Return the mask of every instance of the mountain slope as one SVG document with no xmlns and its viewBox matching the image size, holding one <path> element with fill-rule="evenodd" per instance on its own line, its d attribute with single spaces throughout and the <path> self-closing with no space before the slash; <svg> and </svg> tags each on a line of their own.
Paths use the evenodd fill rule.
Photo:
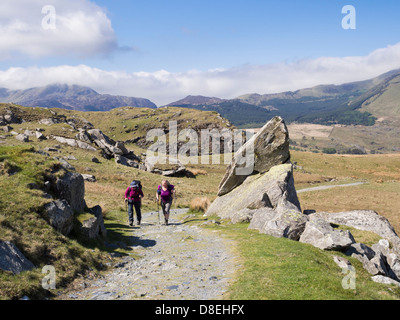
<svg viewBox="0 0 400 320">
<path fill-rule="evenodd" d="M 116 96 L 105 94 L 100 94 L 90 88 L 84 86 L 60 84 L 54 84 L 43 87 L 32 88 L 24 90 L 8 90 L 4 88 L 0 88 L 0 102 L 11 102 L 30 107 L 38 107 L 59 108 L 82 111 L 107 111 L 116 108 L 125 106 L 155 108 L 157 106 L 148 99 L 120 96 Z"/>
<path fill-rule="evenodd" d="M 333 124 L 356 125 L 364 125 L 369 126 L 374 125 L 376 118 L 383 116 L 378 110 L 381 103 L 385 103 L 391 111 L 385 110 L 385 114 L 394 115 L 400 107 L 400 101 L 397 87 L 400 77 L 400 69 L 389 72 L 369 80 L 347 83 L 340 85 L 321 85 L 296 91 L 271 94 L 247 94 L 231 100 L 216 101 L 211 98 L 202 97 L 200 101 L 189 97 L 170 104 L 176 106 L 216 111 L 229 120 L 235 125 L 245 127 L 262 125 L 268 120 L 275 116 L 282 116 L 288 122 L 310 123 L 328 125 Z M 372 102 L 372 97 L 376 103 L 368 107 Z M 384 94 L 386 98 L 376 99 Z"/>
</svg>

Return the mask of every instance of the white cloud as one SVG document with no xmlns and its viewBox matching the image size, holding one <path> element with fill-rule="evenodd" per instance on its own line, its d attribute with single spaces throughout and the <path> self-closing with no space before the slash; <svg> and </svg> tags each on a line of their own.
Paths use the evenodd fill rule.
<svg viewBox="0 0 400 320">
<path fill-rule="evenodd" d="M 180 73 L 174 73 L 163 70 L 155 72 L 142 72 L 128 73 L 124 71 L 107 71 L 85 65 L 47 67 L 11 68 L 0 72 L 0 86 L 12 89 L 20 89 L 46 85 L 53 83 L 77 84 L 91 87 L 98 92 L 148 98 L 160 106 L 182 98 L 190 94 L 195 95 L 215 96 L 222 98 L 234 98 L 243 94 L 256 92 L 262 94 L 296 90 L 322 84 L 338 84 L 369 79 L 391 70 L 400 68 L 400 43 L 382 49 L 378 49 L 366 56 L 350 57 L 322 57 L 315 59 L 301 60 L 290 63 L 281 63 L 261 66 L 247 65 L 229 69 L 219 69 L 204 71 L 192 70 Z"/>
<path fill-rule="evenodd" d="M 88 0 L 11 0 L 2 0 L 0 6 L 0 60 L 9 59 L 16 55 L 38 58 L 53 56 L 91 57 L 99 54 L 106 55 L 118 48 L 116 37 L 110 21 L 103 9 Z M 42 9 L 50 4 L 55 9 L 55 13 L 45 10 L 42 14 Z M 53 25 L 55 28 L 47 28 Z"/>
</svg>

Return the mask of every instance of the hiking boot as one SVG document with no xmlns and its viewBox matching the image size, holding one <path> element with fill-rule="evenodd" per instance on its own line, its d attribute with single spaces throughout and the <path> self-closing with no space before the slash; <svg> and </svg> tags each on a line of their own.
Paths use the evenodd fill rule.
<svg viewBox="0 0 400 320">
<path fill-rule="evenodd" d="M 141 220 L 137 221 L 137 226 L 140 226 L 141 225 L 141 221 L 139 221 Z"/>
<path fill-rule="evenodd" d="M 129 226 L 133 227 L 131 226 L 133 226 L 133 222 L 130 221 L 129 224 Z"/>
<path fill-rule="evenodd" d="M 166 219 L 165 221 L 165 225 L 168 226 L 168 220 Z"/>
</svg>

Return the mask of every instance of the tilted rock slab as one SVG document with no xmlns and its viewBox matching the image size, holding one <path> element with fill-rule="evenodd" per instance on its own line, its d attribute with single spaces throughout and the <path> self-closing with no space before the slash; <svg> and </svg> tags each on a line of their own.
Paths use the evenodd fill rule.
<svg viewBox="0 0 400 320">
<path fill-rule="evenodd" d="M 286 163 L 290 161 L 289 144 L 289 137 L 288 130 L 284 121 L 281 117 L 276 117 L 271 120 L 256 134 L 237 151 L 232 162 L 227 168 L 227 170 L 219 186 L 218 196 L 225 195 L 243 183 L 250 174 L 254 173 L 259 173 L 261 174 L 267 172 L 274 166 Z M 241 174 L 239 171 L 249 164 L 244 161 L 243 154 L 248 155 L 254 151 L 254 169 L 246 174 Z"/>
</svg>

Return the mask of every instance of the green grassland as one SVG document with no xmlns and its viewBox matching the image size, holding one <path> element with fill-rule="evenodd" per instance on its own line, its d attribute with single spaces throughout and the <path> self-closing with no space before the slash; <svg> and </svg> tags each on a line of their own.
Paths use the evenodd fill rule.
<svg viewBox="0 0 400 320">
<path fill-rule="evenodd" d="M 143 211 L 156 210 L 155 192 L 162 176 L 116 164 L 113 159 L 109 160 L 100 157 L 98 151 L 87 151 L 62 145 L 58 152 L 49 152 L 50 156 L 37 155 L 34 151 L 54 146 L 57 142 L 53 140 L 38 141 L 34 137 L 29 144 L 20 142 L 8 135 L 0 146 L 0 239 L 11 241 L 39 268 L 16 275 L 0 271 L 0 299 L 13 299 L 26 295 L 32 298 L 42 298 L 50 294 L 41 288 L 41 267 L 48 264 L 55 265 L 58 271 L 57 288 L 68 287 L 77 277 L 100 274 L 111 259 L 109 253 L 114 252 L 139 258 L 135 252 L 121 248 L 111 249 L 105 246 L 104 242 L 86 243 L 75 236 L 65 237 L 53 230 L 42 217 L 40 211 L 49 200 L 45 198 L 40 190 L 29 188 L 30 183 L 41 185 L 46 175 L 59 165 L 53 158 L 73 155 L 78 159 L 69 161 L 75 167 L 77 172 L 93 174 L 98 182 L 85 182 L 85 197 L 88 207 L 101 205 L 108 233 L 107 242 L 128 241 L 132 230 L 126 227 L 127 216 L 124 201 L 124 191 L 133 179 L 141 179 L 144 190 Z M 399 299 L 399 290 L 392 287 L 373 283 L 358 261 L 350 258 L 357 271 L 357 290 L 344 290 L 340 284 L 344 276 L 333 261 L 332 256 L 343 254 L 321 251 L 311 246 L 283 239 L 278 239 L 247 230 L 248 224 L 231 224 L 222 221 L 220 225 L 207 226 L 234 240 L 236 253 L 243 265 L 229 291 L 229 299 Z M 329 155 L 292 151 L 292 161 L 298 162 L 295 172 L 295 183 L 298 190 L 312 186 L 347 183 L 362 181 L 367 183 L 361 186 L 303 193 L 298 194 L 303 209 L 337 212 L 342 210 L 371 209 L 388 218 L 396 230 L 400 230 L 399 201 L 400 183 L 400 155 L 369 155 L 357 156 Z M 158 116 L 157 125 L 167 126 L 166 122 L 176 117 L 183 126 L 193 125 L 192 120 L 215 118 L 215 114 L 172 108 L 161 110 L 133 110 L 129 108 L 121 108 L 108 113 L 83 113 L 57 110 L 56 112 L 81 121 L 85 119 L 116 140 L 128 140 L 152 127 Z M 182 177 L 169 179 L 177 188 L 176 207 L 189 207 L 193 198 L 206 197 L 211 201 L 215 199 L 219 183 L 225 172 L 226 165 L 222 164 L 190 164 L 186 167 L 194 173 L 194 178 Z M 34 121 L 11 126 L 18 132 L 42 126 L 45 135 L 52 134 L 74 137 L 74 133 L 68 125 L 40 126 L 36 117 Z M 375 234 L 352 231 L 357 240 L 370 245 L 380 239 Z M 128 148 L 133 149 L 139 155 L 146 150 L 134 144 L 128 144 Z M 38 109 L 41 113 L 38 118 L 52 116 L 49 110 Z M 24 109 L 31 117 L 35 117 L 33 109 Z M 100 164 L 90 161 L 95 156 L 100 160 Z M 218 123 L 222 125 L 225 121 L 217 118 Z M 143 116 L 130 119 L 138 114 Z M 208 125 L 206 120 L 201 125 Z"/>
</svg>

